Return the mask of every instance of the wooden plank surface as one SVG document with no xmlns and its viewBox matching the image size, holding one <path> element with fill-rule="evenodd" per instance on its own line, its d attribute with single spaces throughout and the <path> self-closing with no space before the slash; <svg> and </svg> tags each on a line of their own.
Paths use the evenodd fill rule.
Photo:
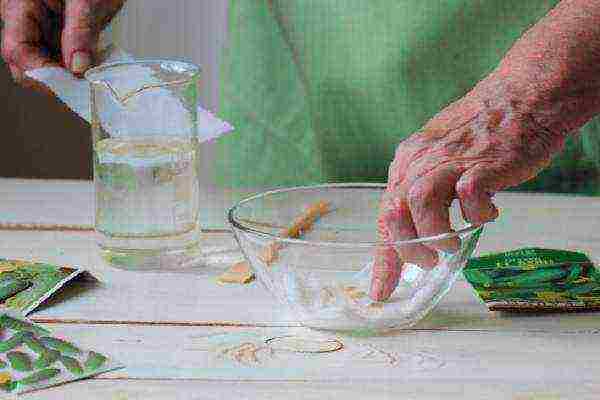
<svg viewBox="0 0 600 400">
<path fill-rule="evenodd" d="M 391 380 L 406 384 L 432 381 L 460 381 L 464 376 L 474 381 L 501 377 L 515 383 L 542 381 L 562 383 L 591 382 L 600 375 L 600 331 L 578 334 L 546 332 L 462 332 L 408 331 L 382 337 L 356 338 L 318 333 L 304 329 L 197 327 L 99 326 L 63 325 L 53 328 L 84 346 L 95 348 L 127 363 L 127 369 L 104 374 L 104 378 L 155 379 L 163 377 L 183 379 L 274 381 L 379 381 Z M 336 338 L 344 347 L 338 351 L 316 354 L 297 353 L 265 345 L 268 339 L 291 335 L 315 344 Z"/>
<path fill-rule="evenodd" d="M 241 257 L 229 233 L 209 233 L 202 236 L 206 258 L 206 265 L 179 273 L 133 273 L 108 268 L 101 262 L 91 232 L 25 231 L 0 231 L 0 257 L 25 258 L 82 266 L 91 270 L 101 283 L 78 285 L 31 316 L 83 346 L 101 350 L 123 361 L 128 368 L 95 379 L 46 390 L 23 397 L 30 399 L 218 399 L 227 398 L 262 399 L 278 398 L 295 399 L 351 398 L 438 399 L 596 399 L 600 390 L 597 380 L 600 369 L 600 313 L 523 316 L 488 312 L 465 281 L 460 281 L 431 315 L 414 329 L 372 338 L 337 336 L 316 337 L 314 332 L 292 327 L 295 321 L 284 315 L 257 282 L 247 286 L 220 287 L 213 280 L 218 273 Z M 499 193 L 497 202 L 503 211 L 500 220 L 488 226 L 480 244 L 480 252 L 497 251 L 525 246 L 536 246 L 581 249 L 596 259 L 600 252 L 600 201 L 596 198 Z M 31 182 L 0 179 L 0 221 L 91 224 L 91 185 L 86 182 Z M 313 341 L 335 338 L 343 343 L 343 349 L 332 353 L 305 354 L 264 347 L 267 338 L 290 335 Z M 213 207 L 213 221 L 221 219 Z"/>
<path fill-rule="evenodd" d="M 552 233 L 559 233 L 563 240 L 569 237 L 573 240 L 587 241 L 593 239 L 586 236 L 587 232 L 596 232 L 594 239 L 598 237 L 598 228 L 600 228 L 600 197 L 506 192 L 497 194 L 495 200 L 501 211 L 501 216 L 495 224 L 497 232 L 517 234 L 517 237 L 532 240 L 525 233 L 542 233 L 550 225 Z M 46 180 L 28 180 L 0 178 L 0 222 L 37 222 L 53 224 L 82 224 L 91 226 L 93 222 L 93 185 L 90 181 Z M 201 191 L 202 205 L 201 221 L 205 229 L 226 229 L 225 212 L 234 200 L 244 195 L 239 193 L 228 193 L 219 188 L 203 185 Z M 597 229 L 586 229 L 593 226 Z"/>
<path fill-rule="evenodd" d="M 89 181 L 45 180 L 27 180 L 0 178 L 0 222 L 27 223 L 33 222 L 51 224 L 74 224 L 93 225 L 94 208 L 93 197 L 93 186 Z"/>
<path fill-rule="evenodd" d="M 346 384 L 355 388 L 368 384 L 385 388 L 393 395 L 451 391 L 452 384 L 459 382 L 477 393 L 477 398 L 485 392 L 484 385 L 509 385 L 502 392 L 516 394 L 522 388 L 538 385 L 545 390 L 578 386 L 580 390 L 597 381 L 600 370 L 600 332 L 570 334 L 550 332 L 461 332 L 411 331 L 375 338 L 355 338 L 322 334 L 302 329 L 120 326 L 48 324 L 50 328 L 80 344 L 106 353 L 124 362 L 128 368 L 101 375 L 100 380 L 154 381 L 163 378 L 201 389 L 201 382 L 246 382 L 256 389 L 258 383 L 270 383 L 273 387 L 285 382 L 304 382 L 306 391 L 315 385 L 323 387 Z M 315 354 L 297 353 L 266 343 L 270 338 L 292 336 L 313 343 L 336 339 L 343 344 L 343 348 L 334 352 Z M 454 386 L 457 395 L 460 388 Z"/>
<path fill-rule="evenodd" d="M 73 224 L 92 226 L 94 215 L 94 188 L 91 181 L 63 180 L 31 180 L 0 178 L 0 222 L 25 223 L 34 222 L 48 224 Z M 226 212 L 235 202 L 249 195 L 253 191 L 227 190 L 202 181 L 199 194 L 201 207 L 200 220 L 203 229 L 227 229 L 228 225 L 225 218 Z"/>
<path fill-rule="evenodd" d="M 105 266 L 96 251 L 92 234 L 79 232 L 58 232 L 0 231 L 0 254 L 5 257 L 35 259 L 82 266 L 91 270 L 101 283 L 81 284 L 67 290 L 55 300 L 30 316 L 36 321 L 105 322 L 151 322 L 186 323 L 198 325 L 231 324 L 266 326 L 283 326 L 296 325 L 294 319 L 282 312 L 269 294 L 257 282 L 244 286 L 220 286 L 215 283 L 216 276 L 227 266 L 241 257 L 230 234 L 204 234 L 204 246 L 208 259 L 207 265 L 184 273 L 139 273 L 116 270 Z M 491 313 L 478 301 L 469 285 L 460 280 L 442 302 L 419 327 L 458 330 L 531 330 L 544 329 L 561 330 L 588 330 L 600 327 L 600 313 L 556 314 L 531 316 Z M 516 233 L 505 232 L 497 234 L 506 240 L 500 242 L 483 239 L 481 249 L 521 240 Z M 590 248 L 596 248 L 600 241 L 589 240 Z M 549 230 L 555 225 L 545 224 Z M 587 232 L 592 237 L 598 232 Z M 591 225 L 584 228 L 591 231 Z M 488 232 L 489 239 L 494 236 Z"/>
<path fill-rule="evenodd" d="M 460 382 L 449 382 L 432 380 L 424 384 L 405 384 L 392 381 L 373 383 L 361 381 L 357 382 L 312 383 L 302 382 L 246 382 L 234 381 L 218 382 L 198 380 L 173 381 L 165 380 L 98 380 L 78 382 L 22 396 L 23 400 L 165 400 L 221 400 L 228 399 L 261 400 L 283 399 L 288 400 L 370 399 L 385 400 L 463 400 L 467 399 L 504 400 L 597 400 L 600 389 L 600 384 L 593 382 L 582 383 L 550 384 L 544 381 L 519 384 L 492 378 L 487 381 L 471 381 L 465 376 Z"/>
</svg>

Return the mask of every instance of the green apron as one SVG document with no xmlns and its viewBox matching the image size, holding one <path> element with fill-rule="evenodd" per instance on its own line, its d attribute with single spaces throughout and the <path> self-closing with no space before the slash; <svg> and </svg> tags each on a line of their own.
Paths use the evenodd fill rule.
<svg viewBox="0 0 600 400">
<path fill-rule="evenodd" d="M 462 96 L 493 69 L 520 35 L 560 1 L 553 0 L 231 0 L 230 5 L 229 38 L 222 64 L 219 115 L 237 127 L 235 133 L 218 140 L 216 180 L 222 187 L 235 189 L 300 185 L 327 182 L 385 182 L 396 145 L 444 107 Z M 525 190 L 600 194 L 599 163 L 600 124 L 592 121 L 579 136 L 570 141 L 565 151 L 555 159 L 553 165 L 536 179 L 521 186 Z"/>
</svg>

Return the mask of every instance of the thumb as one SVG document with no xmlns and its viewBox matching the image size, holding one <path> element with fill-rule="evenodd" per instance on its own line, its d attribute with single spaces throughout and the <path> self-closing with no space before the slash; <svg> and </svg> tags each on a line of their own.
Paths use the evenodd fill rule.
<svg viewBox="0 0 600 400">
<path fill-rule="evenodd" d="M 65 66 L 75 74 L 81 75 L 92 65 L 100 30 L 95 12 L 91 1 L 81 0 L 68 0 L 65 2 L 64 17 L 64 26 L 61 39 L 63 61 Z"/>
</svg>

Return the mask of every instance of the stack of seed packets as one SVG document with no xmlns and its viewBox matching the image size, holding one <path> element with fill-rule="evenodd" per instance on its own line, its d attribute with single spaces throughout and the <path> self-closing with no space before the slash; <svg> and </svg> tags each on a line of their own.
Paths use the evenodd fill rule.
<svg viewBox="0 0 600 400">
<path fill-rule="evenodd" d="M 73 282 L 76 278 L 94 279 L 89 273 L 79 268 L 68 266 L 62 266 L 39 262 L 20 260 L 11 260 L 0 258 L 0 311 L 7 310 L 14 311 L 25 317 L 67 284 Z"/>
<path fill-rule="evenodd" d="M 13 313 L 0 312 L 0 393 L 5 392 L 13 394 L 19 394 L 90 377 L 102 373 L 124 367 L 107 356 L 97 352 L 86 350 L 64 339 L 52 334 L 49 330 L 20 318 Z"/>
<path fill-rule="evenodd" d="M 600 271 L 585 253 L 558 249 L 524 248 L 507 252 L 487 255 L 469 260 L 463 272 L 465 277 L 473 287 L 480 298 L 488 307 L 489 311 L 533 312 L 546 311 L 600 311 Z"/>
</svg>

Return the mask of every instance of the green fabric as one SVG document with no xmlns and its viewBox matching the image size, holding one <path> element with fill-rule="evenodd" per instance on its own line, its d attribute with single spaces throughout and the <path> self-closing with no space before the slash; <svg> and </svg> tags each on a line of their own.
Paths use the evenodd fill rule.
<svg viewBox="0 0 600 400">
<path fill-rule="evenodd" d="M 220 115 L 236 126 L 236 132 L 217 141 L 217 182 L 225 188 L 249 188 L 263 186 L 285 186 L 327 182 L 371 181 L 385 182 L 396 145 L 446 105 L 464 95 L 475 83 L 488 74 L 522 33 L 557 4 L 558 0 L 286 0 L 262 1 L 232 0 L 230 4 L 230 38 L 225 50 L 221 78 Z M 557 158 L 551 167 L 536 180 L 523 185 L 520 189 L 598 193 L 598 161 L 599 126 L 597 122 L 588 126 L 580 137 L 570 142 L 564 154 Z"/>
</svg>

